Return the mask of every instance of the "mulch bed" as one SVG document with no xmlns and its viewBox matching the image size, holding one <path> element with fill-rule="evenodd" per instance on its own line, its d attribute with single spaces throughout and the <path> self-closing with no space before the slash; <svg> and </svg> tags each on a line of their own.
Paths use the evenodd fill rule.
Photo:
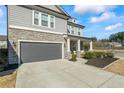
<svg viewBox="0 0 124 93">
<path fill-rule="evenodd" d="M 7 65 L 2 65 L 4 66 L 0 65 L 0 72 L 11 70 L 17 69 L 18 68 L 18 64 L 11 64 Z"/>
<path fill-rule="evenodd" d="M 86 64 L 94 66 L 101 68 L 103 68 L 113 62 L 117 60 L 117 58 L 95 58 L 93 59 L 89 59 L 87 63 L 84 64 Z"/>
</svg>

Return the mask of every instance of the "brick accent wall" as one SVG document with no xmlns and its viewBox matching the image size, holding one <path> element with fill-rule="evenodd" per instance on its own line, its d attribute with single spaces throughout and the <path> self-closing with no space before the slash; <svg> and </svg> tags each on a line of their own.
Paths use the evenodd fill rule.
<svg viewBox="0 0 124 93">
<path fill-rule="evenodd" d="M 9 46 L 8 50 L 9 54 L 9 64 L 13 64 L 18 63 L 18 40 L 28 40 L 43 41 L 53 41 L 60 42 L 64 42 L 65 58 L 67 54 L 66 53 L 66 41 L 63 36 L 64 35 L 58 34 L 46 33 L 44 32 L 32 31 L 19 29 L 9 28 L 9 32 L 8 36 L 9 40 Z"/>
</svg>

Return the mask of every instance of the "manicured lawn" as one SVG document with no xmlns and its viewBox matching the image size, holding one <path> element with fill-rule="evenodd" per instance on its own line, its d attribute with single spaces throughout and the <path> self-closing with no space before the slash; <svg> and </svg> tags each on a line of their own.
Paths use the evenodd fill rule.
<svg viewBox="0 0 124 93">
<path fill-rule="evenodd" d="M 120 47 L 117 47 L 111 48 L 99 47 L 94 47 L 94 50 L 102 50 L 100 51 L 104 50 L 108 50 L 106 51 L 113 50 L 124 50 L 124 46 Z"/>
<path fill-rule="evenodd" d="M 14 88 L 15 87 L 16 79 L 16 71 L 12 73 L 7 75 L 1 76 L 0 77 L 0 88 Z"/>
<path fill-rule="evenodd" d="M 106 70 L 117 74 L 122 75 L 124 76 L 124 59 L 121 59 L 119 60 L 105 69 Z"/>
<path fill-rule="evenodd" d="M 102 68 L 103 68 L 113 62 L 117 60 L 117 58 L 92 58 L 94 59 L 89 59 L 87 63 L 84 63 L 90 65 L 97 67 Z"/>
<path fill-rule="evenodd" d="M 112 49 L 114 50 L 124 50 L 124 46 L 120 47 L 116 47 Z"/>
</svg>

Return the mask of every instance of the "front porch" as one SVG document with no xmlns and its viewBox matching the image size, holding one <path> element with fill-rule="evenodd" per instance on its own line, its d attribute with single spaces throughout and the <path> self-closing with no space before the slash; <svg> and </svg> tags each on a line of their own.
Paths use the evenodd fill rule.
<svg viewBox="0 0 124 93">
<path fill-rule="evenodd" d="M 66 38 L 67 42 L 67 53 L 69 55 L 67 55 L 69 59 L 71 55 L 71 53 L 75 51 L 77 53 L 77 57 L 81 57 L 81 53 L 85 52 L 84 45 L 83 47 L 84 43 L 84 42 L 88 42 L 89 46 L 89 50 L 87 51 L 92 51 L 93 49 L 92 40 L 90 38 L 86 38 L 78 36 L 74 36 L 70 35 Z"/>
</svg>

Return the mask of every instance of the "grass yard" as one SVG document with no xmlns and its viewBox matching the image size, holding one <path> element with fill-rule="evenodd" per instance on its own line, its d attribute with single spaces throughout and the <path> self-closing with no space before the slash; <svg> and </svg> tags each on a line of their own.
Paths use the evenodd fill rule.
<svg viewBox="0 0 124 93">
<path fill-rule="evenodd" d="M 124 77 L 124 59 L 121 59 L 119 60 L 115 63 L 106 68 L 105 70 L 108 71 L 121 75 L 123 75 Z"/>
<path fill-rule="evenodd" d="M 14 88 L 15 87 L 16 79 L 16 71 L 12 73 L 7 75 L 1 76 L 0 77 L 0 88 Z"/>
<path fill-rule="evenodd" d="M 112 49 L 114 50 L 124 50 L 124 46 L 120 46 L 122 47 L 116 47 Z"/>
<path fill-rule="evenodd" d="M 124 50 L 124 46 L 120 47 L 117 47 L 111 48 L 99 47 L 94 47 L 94 50 L 102 50 L 100 51 L 104 50 L 102 51 L 106 50 L 108 51 L 111 50 L 109 51 L 120 50 Z"/>
</svg>

